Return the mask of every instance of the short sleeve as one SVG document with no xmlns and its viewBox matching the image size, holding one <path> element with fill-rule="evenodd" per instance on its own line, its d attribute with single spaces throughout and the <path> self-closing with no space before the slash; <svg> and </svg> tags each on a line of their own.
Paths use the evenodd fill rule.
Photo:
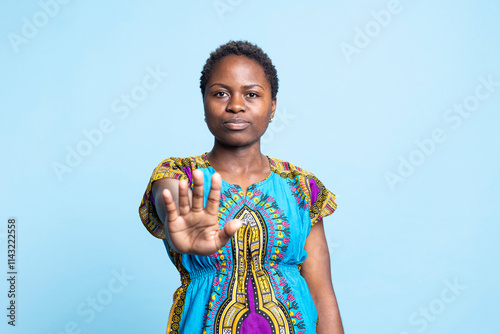
<svg viewBox="0 0 500 334">
<path fill-rule="evenodd" d="M 148 184 L 139 207 L 139 212 L 140 218 L 147 230 L 154 236 L 161 239 L 165 239 L 165 233 L 164 226 L 159 217 L 156 211 L 152 194 L 152 185 L 154 181 L 165 178 L 170 178 L 180 180 L 185 180 L 191 183 L 191 167 L 189 163 L 185 164 L 182 158 L 167 158 L 160 163 L 154 170 Z"/>
<path fill-rule="evenodd" d="M 311 203 L 310 210 L 311 226 L 313 226 L 319 221 L 325 217 L 330 215 L 336 210 L 337 206 L 335 201 L 336 195 L 329 191 L 317 177 L 313 176 L 307 179 L 308 185 L 310 192 Z"/>
</svg>

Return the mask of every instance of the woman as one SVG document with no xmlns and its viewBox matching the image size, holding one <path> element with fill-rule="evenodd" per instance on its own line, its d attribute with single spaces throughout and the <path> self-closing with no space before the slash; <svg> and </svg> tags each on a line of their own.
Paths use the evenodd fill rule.
<svg viewBox="0 0 500 334">
<path fill-rule="evenodd" d="M 274 116 L 276 108 L 278 84 L 276 71 L 269 57 L 257 46 L 247 42 L 231 41 L 212 52 L 203 69 L 200 82 L 207 126 L 214 136 L 214 145 L 210 153 L 184 158 L 169 158 L 162 161 L 154 171 L 139 209 L 144 226 L 155 236 L 163 239 L 169 255 L 181 275 L 181 287 L 176 290 L 166 333 L 343 333 L 340 317 L 330 274 L 330 261 L 322 219 L 336 210 L 335 196 L 312 174 L 290 163 L 263 155 L 260 150 L 260 140 Z"/>
</svg>

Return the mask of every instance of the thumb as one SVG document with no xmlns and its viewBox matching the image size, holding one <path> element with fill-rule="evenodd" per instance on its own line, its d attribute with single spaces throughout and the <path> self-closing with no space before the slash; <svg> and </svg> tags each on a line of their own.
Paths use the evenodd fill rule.
<svg viewBox="0 0 500 334">
<path fill-rule="evenodd" d="M 219 248 L 225 245 L 228 241 L 236 232 L 242 226 L 242 222 L 238 219 L 234 219 L 229 222 L 220 230 L 218 234 Z"/>
</svg>

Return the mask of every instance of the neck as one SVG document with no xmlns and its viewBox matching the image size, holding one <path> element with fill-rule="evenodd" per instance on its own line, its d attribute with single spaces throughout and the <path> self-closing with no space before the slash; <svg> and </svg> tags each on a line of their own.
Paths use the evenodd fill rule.
<svg viewBox="0 0 500 334">
<path fill-rule="evenodd" d="M 248 146 L 240 147 L 230 147 L 222 145 L 216 139 L 213 148 L 207 155 L 207 158 L 214 169 L 221 172 L 227 172 L 231 174 L 236 174 L 252 172 L 256 172 L 264 170 L 269 170 L 269 163 L 267 157 L 262 154 L 260 150 L 260 141 Z"/>
</svg>

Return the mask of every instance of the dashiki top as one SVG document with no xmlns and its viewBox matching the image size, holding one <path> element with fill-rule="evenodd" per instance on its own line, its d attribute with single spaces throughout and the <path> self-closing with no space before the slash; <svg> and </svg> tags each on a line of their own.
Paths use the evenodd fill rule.
<svg viewBox="0 0 500 334">
<path fill-rule="evenodd" d="M 194 157 L 165 159 L 154 170 L 139 208 L 140 217 L 144 225 L 154 236 L 163 240 L 170 258 L 180 273 L 181 286 L 175 291 L 166 333 L 205 333 L 210 334 L 253 333 L 285 334 L 294 333 L 315 333 L 318 315 L 306 282 L 300 274 L 300 268 L 307 256 L 304 246 L 312 226 L 324 217 L 334 212 L 336 208 L 335 197 L 314 175 L 288 162 L 268 157 L 271 173 L 265 180 L 251 185 L 246 193 L 237 185 L 230 184 L 222 180 L 219 214 L 219 223 L 221 227 L 227 222 L 235 218 L 243 220 L 243 225 L 222 249 L 209 256 L 200 256 L 189 254 L 180 254 L 172 250 L 165 239 L 164 227 L 156 212 L 151 191 L 153 181 L 164 178 L 186 180 L 192 188 L 192 171 L 199 168 L 204 174 L 204 188 L 205 206 L 210 189 L 211 177 L 215 172 L 204 154 Z"/>
</svg>

